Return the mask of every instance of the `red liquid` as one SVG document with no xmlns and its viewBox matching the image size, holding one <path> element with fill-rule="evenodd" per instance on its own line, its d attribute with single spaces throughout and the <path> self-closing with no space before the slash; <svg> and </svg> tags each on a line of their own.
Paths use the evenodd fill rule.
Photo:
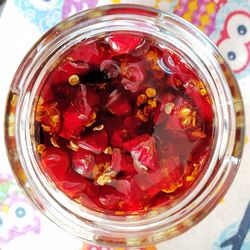
<svg viewBox="0 0 250 250">
<path fill-rule="evenodd" d="M 213 116 L 211 101 L 203 84 L 194 70 L 177 54 L 153 41 L 138 35 L 125 33 L 90 41 L 83 41 L 70 49 L 51 73 L 39 95 L 41 97 L 36 110 L 37 151 L 41 167 L 45 174 L 53 180 L 59 189 L 76 201 L 89 208 L 107 213 L 120 215 L 144 212 L 153 208 L 173 202 L 186 193 L 206 169 L 208 160 L 212 146 Z"/>
</svg>

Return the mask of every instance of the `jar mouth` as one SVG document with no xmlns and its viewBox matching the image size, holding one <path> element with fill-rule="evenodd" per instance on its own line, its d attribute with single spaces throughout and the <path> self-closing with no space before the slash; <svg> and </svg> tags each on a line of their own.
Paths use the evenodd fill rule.
<svg viewBox="0 0 250 250">
<path fill-rule="evenodd" d="M 46 216 L 66 230 L 83 239 L 97 242 L 102 244 L 136 246 L 156 243 L 172 237 L 186 230 L 201 220 L 219 201 L 229 187 L 236 173 L 241 156 L 243 144 L 244 132 L 243 108 L 240 93 L 235 79 L 228 65 L 219 52 L 207 37 L 190 24 L 173 14 L 168 14 L 152 8 L 134 5 L 112 5 L 97 8 L 80 13 L 60 23 L 42 37 L 25 58 L 20 67 L 13 81 L 7 105 L 6 134 L 6 144 L 13 170 L 18 177 L 19 182 L 27 194 Z M 36 95 L 42 81 L 55 61 L 70 47 L 79 42 L 84 38 L 89 38 L 110 32 L 119 31 L 138 31 L 139 26 L 142 33 L 149 35 L 167 42 L 171 46 L 177 48 L 198 70 L 207 83 L 207 87 L 214 102 L 215 126 L 216 127 L 213 154 L 210 159 L 209 167 L 190 194 L 177 204 L 167 210 L 152 211 L 144 215 L 118 216 L 113 216 L 90 210 L 72 201 L 56 188 L 41 172 L 34 154 L 34 108 L 37 102 Z M 9 130 L 13 126 L 8 117 L 11 112 L 11 104 L 16 99 L 14 132 Z M 13 151 L 13 144 L 8 143 L 12 137 L 14 140 L 17 153 Z M 25 178 L 20 182 L 20 169 Z M 17 164 L 20 168 L 17 171 Z"/>
</svg>

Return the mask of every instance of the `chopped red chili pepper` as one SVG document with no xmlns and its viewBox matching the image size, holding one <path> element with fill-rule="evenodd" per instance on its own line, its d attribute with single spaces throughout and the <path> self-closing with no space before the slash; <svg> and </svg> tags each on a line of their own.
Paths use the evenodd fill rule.
<svg viewBox="0 0 250 250">
<path fill-rule="evenodd" d="M 107 38 L 107 41 L 110 46 L 114 51 L 119 53 L 122 54 L 127 54 L 129 53 L 141 44 L 143 40 L 142 38 L 136 36 L 125 34 L 126 35 L 120 34 L 122 35 L 115 35 Z"/>
<path fill-rule="evenodd" d="M 126 173 L 127 174 L 133 174 L 137 173 L 137 171 L 135 167 L 133 162 L 133 158 L 131 156 L 121 152 L 121 150 L 117 148 L 116 147 L 113 151 L 112 156 L 112 164 L 111 166 L 114 171 L 118 172 L 122 171 Z"/>
<path fill-rule="evenodd" d="M 44 86 L 37 96 L 38 102 L 35 114 L 37 153 L 43 172 L 55 183 L 58 188 L 75 201 L 91 209 L 118 216 L 142 213 L 160 206 L 166 206 L 188 192 L 206 170 L 213 147 L 213 104 L 205 83 L 195 71 L 195 66 L 190 65 L 178 52 L 155 40 L 144 37 L 140 34 L 126 32 L 82 41 L 71 48 L 54 64 L 54 68 L 48 77 L 42 80 Z"/>
<path fill-rule="evenodd" d="M 114 90 L 109 96 L 106 106 L 106 107 L 113 115 L 120 116 L 128 115 L 132 110 L 132 108 L 128 98 L 124 93 L 117 91 L 119 90 Z"/>
<path fill-rule="evenodd" d="M 79 150 L 73 153 L 72 160 L 72 166 L 75 172 L 79 174 L 80 175 L 87 177 L 91 177 L 95 163 L 95 159 L 93 153 L 92 153 L 89 151 L 83 149 L 79 149 Z"/>
<path fill-rule="evenodd" d="M 64 177 L 66 172 L 70 165 L 70 161 L 69 156 L 67 153 L 60 149 L 52 147 L 48 147 L 42 154 L 42 159 L 41 161 L 43 169 L 47 172 L 52 179 L 52 180 L 57 182 L 63 180 Z"/>
<path fill-rule="evenodd" d="M 108 138 L 107 133 L 105 129 L 100 130 L 102 131 L 95 131 L 85 136 L 83 136 L 79 139 L 78 139 L 77 143 L 79 146 L 80 147 L 84 149 L 92 152 L 97 154 L 103 152 L 108 146 Z"/>
<path fill-rule="evenodd" d="M 72 198 L 75 199 L 79 199 L 80 196 L 86 192 L 88 192 L 92 189 L 93 191 L 94 187 L 95 186 L 92 186 L 90 182 L 88 182 L 85 178 L 78 174 L 74 171 L 68 171 L 60 183 L 60 188 L 65 192 Z"/>
<path fill-rule="evenodd" d="M 52 80 L 53 84 L 68 83 L 69 78 L 73 75 L 83 75 L 87 73 L 89 69 L 89 65 L 87 63 L 79 61 L 64 61 L 60 66 L 55 69 L 52 76 Z"/>
<path fill-rule="evenodd" d="M 89 43 L 86 41 L 82 41 L 74 47 L 72 51 L 68 56 L 68 58 L 72 58 L 74 61 L 79 62 L 87 63 L 89 65 L 100 65 L 102 61 L 109 58 L 108 50 L 107 52 L 100 44 L 94 43 Z"/>
</svg>

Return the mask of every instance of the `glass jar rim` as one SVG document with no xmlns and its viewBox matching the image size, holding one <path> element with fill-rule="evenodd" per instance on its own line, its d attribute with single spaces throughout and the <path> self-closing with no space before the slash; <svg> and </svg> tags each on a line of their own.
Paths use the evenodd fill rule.
<svg viewBox="0 0 250 250">
<path fill-rule="evenodd" d="M 192 25 L 177 16 L 158 10 L 149 7 L 125 4 L 104 6 L 82 12 L 75 15 L 58 24 L 44 35 L 33 47 L 22 62 L 14 78 L 7 103 L 5 126 L 5 132 L 6 144 L 10 161 L 14 172 L 19 182 L 29 197 L 45 215 L 64 229 L 81 238 L 103 244 L 126 246 L 137 246 L 156 243 L 172 237 L 186 230 L 201 220 L 218 202 L 229 187 L 236 173 L 243 148 L 244 128 L 244 112 L 240 93 L 235 79 L 232 72 L 220 53 L 208 38 Z M 101 32 L 105 29 L 111 32 L 117 30 L 126 30 L 130 29 L 137 30 L 139 24 L 144 33 L 154 32 L 154 37 L 158 34 L 169 38 L 168 42 L 176 43 L 189 51 L 200 62 L 200 66 L 213 83 L 212 89 L 217 95 L 216 103 L 218 122 L 217 154 L 212 165 L 220 164 L 219 170 L 211 180 L 214 168 L 207 175 L 208 186 L 198 189 L 192 198 L 171 210 L 155 215 L 151 213 L 149 217 L 138 220 L 138 216 L 125 222 L 118 221 L 119 216 L 106 218 L 92 214 L 82 209 L 76 204 L 66 205 L 70 200 L 51 187 L 51 183 L 39 172 L 39 168 L 34 168 L 35 159 L 33 155 L 31 126 L 30 122 L 36 90 L 46 71 L 54 60 L 65 50 L 85 37 L 90 37 Z M 11 104 L 15 98 L 16 103 L 14 121 L 10 121 Z M 11 138 L 14 139 L 14 145 L 9 143 Z M 20 170 L 25 178 L 21 181 Z M 195 51 L 197 47 L 193 48 L 194 44 L 198 46 L 199 52 Z M 206 65 L 201 64 L 206 60 Z"/>
</svg>

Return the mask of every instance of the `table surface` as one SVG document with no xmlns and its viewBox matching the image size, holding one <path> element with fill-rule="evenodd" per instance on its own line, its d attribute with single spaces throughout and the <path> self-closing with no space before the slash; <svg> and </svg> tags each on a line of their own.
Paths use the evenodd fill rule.
<svg viewBox="0 0 250 250">
<path fill-rule="evenodd" d="M 187 232 L 169 241 L 143 249 L 174 250 L 184 249 L 189 250 L 217 250 L 221 249 L 250 250 L 250 183 L 249 179 L 250 173 L 249 163 L 250 159 L 250 147 L 249 138 L 250 128 L 249 124 L 250 92 L 250 0 L 145 0 L 141 1 L 109 0 L 8 0 L 0 18 L 0 84 L 1 88 L 0 95 L 0 120 L 4 121 L 4 113 L 5 101 L 12 78 L 22 58 L 34 42 L 47 30 L 62 19 L 78 11 L 96 6 L 113 3 L 136 3 L 153 6 L 163 10 L 173 12 L 191 22 L 205 33 L 218 45 L 224 55 L 228 60 L 238 80 L 243 97 L 246 113 L 246 129 L 245 148 L 241 165 L 235 180 L 223 200 L 204 220 Z M 0 179 L 0 250 L 14 250 L 18 249 L 27 250 L 53 249 L 68 250 L 107 250 L 110 248 L 103 248 L 81 242 L 60 229 L 41 215 L 38 211 L 34 209 L 20 191 L 13 178 L 5 152 L 3 130 L 3 122 L 0 122 L 0 148 L 1 156 Z M 232 31 L 240 25 L 245 26 L 246 32 L 239 37 Z M 25 212 L 25 216 L 18 218 L 15 211 L 21 207 Z M 230 58 L 229 52 L 233 52 L 235 56 Z M 227 46 L 223 46 L 223 41 L 227 41 Z M 228 23 L 233 23 L 229 30 Z M 235 241 L 228 240 L 233 236 Z M 223 242 L 229 243 L 223 246 Z"/>
</svg>

